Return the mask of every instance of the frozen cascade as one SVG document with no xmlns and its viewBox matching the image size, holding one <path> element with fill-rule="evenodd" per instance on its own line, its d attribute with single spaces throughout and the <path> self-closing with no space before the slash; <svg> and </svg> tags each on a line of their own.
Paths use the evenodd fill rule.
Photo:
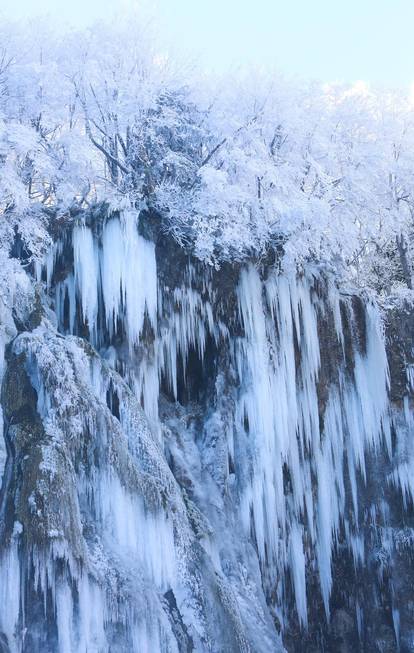
<svg viewBox="0 0 414 653">
<path fill-rule="evenodd" d="M 103 233 L 100 261 L 102 284 L 102 292 L 108 332 L 112 335 L 123 307 L 125 311 L 125 321 L 128 340 L 131 346 L 138 342 L 139 336 L 142 330 L 146 310 L 152 327 L 155 327 L 157 304 L 157 280 L 154 244 L 146 240 L 137 233 L 136 213 L 130 212 L 123 212 L 120 219 L 111 219 L 106 223 Z"/>
<path fill-rule="evenodd" d="M 97 341 L 99 298 L 102 297 L 107 329 L 110 336 L 116 331 L 118 319 L 123 315 L 128 341 L 131 347 L 137 343 L 143 327 L 146 312 L 153 327 L 155 325 L 157 304 L 157 281 L 154 245 L 139 235 L 137 230 L 136 213 L 126 210 L 120 217 L 109 219 L 104 226 L 101 247 L 89 227 L 82 225 L 76 226 L 73 231 L 73 241 L 75 284 L 80 296 L 84 322 L 88 325 L 93 342 Z M 69 294 L 69 304 L 73 305 L 74 297 Z M 60 306 L 64 299 L 64 295 L 58 299 Z M 67 285 L 63 290 L 70 293 L 70 289 Z M 69 312 L 73 315 L 73 307 Z"/>
<path fill-rule="evenodd" d="M 126 337 L 131 358 L 135 358 L 132 350 L 139 345 L 146 315 L 152 328 L 156 332 L 157 316 L 157 275 L 154 244 L 138 234 L 136 212 L 124 211 L 118 216 L 106 220 L 100 240 L 89 227 L 81 224 L 74 227 L 73 238 L 74 272 L 56 285 L 55 296 L 56 312 L 61 329 L 71 334 L 79 332 L 81 326 L 77 312 L 77 300 L 82 308 L 82 322 L 88 326 L 91 343 L 102 346 L 106 334 L 110 341 L 117 333 L 120 326 Z M 145 354 L 138 363 L 130 366 L 131 380 L 150 420 L 157 431 L 159 372 L 154 353 L 151 357 Z M 58 257 L 54 246 L 53 253 L 48 255 L 45 263 L 47 280 L 51 278 Z M 112 364 L 117 365 L 116 354 Z M 66 304 L 68 316 L 64 317 Z"/>
<path fill-rule="evenodd" d="M 292 621 L 291 599 L 301 631 L 306 633 L 311 621 L 310 580 L 316 571 L 327 622 L 331 616 L 335 555 L 345 547 L 357 571 L 367 564 L 366 520 L 387 553 L 392 547 L 387 528 L 389 507 L 382 498 L 366 507 L 360 499 L 369 480 L 372 456 L 384 457 L 388 486 L 400 491 L 405 509 L 414 501 L 411 390 L 413 371 L 407 366 L 407 393 L 397 416 L 389 406 L 390 379 L 381 317 L 375 304 L 340 292 L 332 278 L 314 267 L 301 276 L 248 264 L 236 272 L 223 292 L 219 273 L 186 257 L 179 261 L 174 279 L 155 244 L 139 234 L 136 212 L 128 211 L 107 218 L 100 226 L 78 223 L 64 245 L 55 243 L 45 262 L 44 287 L 53 299 L 59 332 L 55 332 L 50 311 L 37 327 L 15 338 L 4 369 L 6 388 L 14 383 L 12 374 L 26 375 L 35 393 L 35 410 L 39 423 L 31 427 L 36 444 L 30 458 L 24 445 L 31 405 L 15 411 L 4 408 L 19 465 L 38 465 L 24 480 L 8 479 L 10 496 L 27 497 L 28 511 L 16 501 L 16 521 L 7 527 L 0 559 L 1 592 L 19 594 L 18 586 L 29 583 L 50 623 L 54 623 L 55 650 L 64 653 L 110 652 L 119 637 L 121 651 L 248 651 L 282 650 L 272 619 L 276 616 L 284 633 Z M 0 635 L 6 637 L 11 653 L 23 651 L 23 633 L 33 631 L 27 599 L 19 598 L 0 617 Z M 365 627 L 365 606 L 357 601 L 353 607 L 359 638 Z M 395 638 L 401 641 L 404 618 L 393 602 L 392 610 Z M 33 651 L 41 650 L 48 635 L 39 635 Z M 324 350 L 324 329 L 329 330 L 329 351 Z M 26 570 L 21 566 L 24 558 L 31 561 Z"/>
<path fill-rule="evenodd" d="M 301 524 L 305 524 L 316 547 L 322 594 L 327 615 L 332 582 L 331 571 L 331 555 L 341 524 L 345 518 L 344 457 L 346 453 L 354 504 L 354 527 L 358 529 L 356 474 L 358 470 L 365 479 L 365 449 L 379 447 L 383 437 L 390 448 L 390 433 L 388 417 L 388 368 L 378 313 L 372 305 L 367 306 L 366 353 L 355 352 L 354 379 L 347 378 L 344 359 L 338 371 L 337 385 L 331 389 L 326 408 L 323 430 L 320 425 L 317 386 L 319 378 L 320 360 L 318 329 L 318 298 L 312 290 L 310 280 L 271 275 L 263 285 L 256 269 L 252 266 L 242 272 L 238 289 L 239 307 L 246 334 L 237 345 L 236 362 L 241 384 L 238 412 L 239 428 L 246 428 L 254 438 L 253 463 L 250 482 L 243 492 L 242 505 L 243 520 L 247 529 L 252 527 L 262 563 L 269 564 L 269 558 L 277 570 L 290 565 L 299 617 L 306 624 L 306 587 L 304 581 L 304 554 Z M 286 496 L 283 475 L 284 465 L 289 471 L 292 492 Z M 333 297 L 331 289 L 330 298 L 335 316 L 338 297 Z M 343 343 L 343 334 L 336 320 L 338 342 Z M 317 494 L 313 492 L 312 477 L 317 479 Z M 297 348 L 300 353 L 300 365 L 295 361 Z M 349 537 L 350 549 L 357 533 Z M 285 548 L 290 539 L 290 556 Z"/>
<path fill-rule="evenodd" d="M 159 293 L 157 287 L 157 274 L 154 245 L 139 235 L 137 231 L 136 215 L 131 212 L 124 212 L 119 219 L 115 217 L 105 222 L 101 247 L 88 226 L 76 226 L 73 231 L 74 272 L 57 284 L 55 295 L 56 311 L 61 329 L 64 330 L 66 300 L 68 304 L 68 332 L 72 334 L 81 330 L 76 325 L 76 309 L 77 295 L 82 308 L 83 320 L 88 326 L 92 344 L 102 344 L 104 332 L 112 339 L 120 325 L 129 345 L 129 358 L 120 365 L 126 367 L 137 396 L 142 400 L 143 408 L 157 431 L 159 382 L 163 375 L 176 398 L 178 390 L 178 363 L 180 359 L 185 372 L 188 355 L 191 349 L 197 350 L 199 357 L 203 357 L 207 334 L 211 334 L 217 342 L 227 336 L 227 328 L 220 322 L 215 325 L 210 301 L 203 300 L 199 292 L 192 287 L 194 269 L 190 264 L 186 270 L 186 285 Z M 138 361 L 134 355 L 133 348 L 139 346 L 146 314 L 156 339 L 152 345 L 145 342 Z M 117 367 L 118 353 L 112 348 L 114 356 L 113 364 Z M 103 330 L 99 317 L 105 314 L 105 327 Z M 207 279 L 205 291 L 210 292 Z M 50 266 L 48 255 L 46 265 Z"/>
<path fill-rule="evenodd" d="M 111 647 L 109 632 L 111 625 L 126 628 L 131 647 L 138 642 L 136 650 L 174 651 L 168 622 L 156 602 L 157 591 L 162 593 L 179 583 L 180 574 L 175 566 L 175 548 L 177 542 L 183 556 L 185 544 L 181 542 L 188 529 L 180 496 L 175 497 L 170 473 L 129 391 L 115 374 L 101 365 L 97 357 L 89 361 L 75 339 L 69 339 L 63 349 L 60 338 L 39 326 L 33 333 L 16 340 L 14 352 L 18 356 L 24 354 L 27 360 L 27 371 L 37 394 L 37 409 L 45 427 L 44 442 L 42 446 L 41 485 L 33 489 L 30 501 L 40 518 L 48 521 L 49 550 L 35 547 L 31 554 L 34 586 L 43 598 L 45 615 L 51 610 L 56 616 L 59 652 L 109 651 Z M 20 564 L 17 555 L 17 540 L 23 529 L 16 521 L 10 547 L 0 560 L 4 592 L 17 599 L 8 603 L 8 611 L 0 625 L 10 644 L 15 640 L 15 651 L 21 650 L 20 636 L 15 637 L 15 628 L 21 634 L 24 629 L 24 613 L 20 613 L 19 585 Z M 39 505 L 41 488 L 56 480 L 66 498 L 59 524 L 52 513 L 43 517 Z M 100 450 L 100 461 L 85 461 L 79 470 L 75 486 L 71 485 L 79 453 L 77 440 L 85 430 L 91 434 Z M 113 418 L 104 403 L 109 385 L 115 388 L 122 400 L 122 424 Z M 73 462 L 67 460 L 64 473 L 58 466 L 66 432 L 74 438 L 64 456 L 73 456 Z M 113 583 L 125 584 L 125 607 L 113 603 Z M 127 588 L 133 578 L 140 587 L 153 588 L 148 597 L 137 595 L 134 586 Z M 95 535 L 91 542 L 82 535 L 81 519 L 84 526 L 93 524 Z M 167 513 L 165 501 L 174 502 L 174 513 L 180 525 L 180 535 L 172 516 Z M 121 577 L 117 580 L 110 567 L 112 557 L 116 559 Z"/>
<path fill-rule="evenodd" d="M 102 475 L 99 480 L 100 487 L 95 497 L 97 504 L 96 509 L 99 521 L 103 524 L 105 535 L 110 541 L 110 546 L 116 550 L 118 556 L 123 556 L 130 566 L 137 564 L 146 570 L 155 586 L 165 591 L 173 585 L 176 575 L 173 525 L 171 521 L 162 510 L 155 514 L 145 509 L 142 501 L 125 491 L 118 479 Z"/>
</svg>

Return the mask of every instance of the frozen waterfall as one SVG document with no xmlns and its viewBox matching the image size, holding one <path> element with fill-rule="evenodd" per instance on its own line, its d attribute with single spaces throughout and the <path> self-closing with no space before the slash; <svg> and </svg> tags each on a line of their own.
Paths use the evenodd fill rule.
<svg viewBox="0 0 414 653">
<path fill-rule="evenodd" d="M 33 408 L 29 396 L 20 399 L 26 409 L 15 408 L 16 398 L 3 401 L 10 454 L 28 476 L 6 478 L 1 496 L 3 547 L 0 552 L 0 594 L 7 609 L 0 611 L 0 630 L 10 652 L 36 650 L 85 653 L 111 651 L 220 651 L 218 641 L 227 642 L 227 650 L 266 651 L 282 647 L 264 607 L 271 604 L 284 632 L 291 618 L 286 597 L 293 595 L 300 629 L 308 628 L 309 578 L 316 569 L 325 615 L 329 622 L 333 556 L 338 547 L 346 548 L 357 570 L 366 564 L 363 527 L 368 515 L 359 498 L 369 475 L 367 459 L 381 451 L 391 469 L 386 482 L 399 490 L 405 506 L 414 498 L 412 433 L 414 424 L 407 396 L 397 420 L 389 401 L 390 379 L 380 310 L 371 300 L 340 292 L 333 278 L 315 267 L 303 275 L 284 274 L 273 266 L 242 265 L 232 286 L 223 290 L 224 271 L 215 271 L 185 255 L 178 261 L 170 260 L 139 232 L 137 214 L 128 210 L 97 225 L 78 222 L 63 242 L 57 244 L 37 274 L 55 317 L 57 331 L 49 313 L 35 329 L 14 339 L 4 373 L 6 387 L 25 377 L 37 400 Z M 217 599 L 223 612 L 213 620 L 219 632 L 217 643 L 209 616 Z M 384 505 L 373 502 L 368 509 L 374 525 Z M 13 495 L 15 520 L 9 524 L 4 513 Z M 357 604 L 358 631 L 363 627 L 363 609 Z M 28 428 L 35 447 L 27 453 Z M 399 453 L 396 466 L 392 461 L 395 445 Z M 412 370 L 407 371 L 407 388 L 412 382 Z M 34 614 L 27 602 L 40 604 Z M 394 610 L 394 621 L 400 629 L 398 611 Z M 262 626 L 251 626 L 252 614 Z"/>
</svg>

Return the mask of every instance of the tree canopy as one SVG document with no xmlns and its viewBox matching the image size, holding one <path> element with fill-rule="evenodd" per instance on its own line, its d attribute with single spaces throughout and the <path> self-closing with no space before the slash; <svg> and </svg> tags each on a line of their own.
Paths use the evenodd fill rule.
<svg viewBox="0 0 414 653">
<path fill-rule="evenodd" d="M 412 288 L 412 258 L 410 252 L 413 237 L 414 101 L 408 93 L 371 88 L 361 82 L 355 85 L 289 82 L 270 72 L 247 71 L 234 77 L 212 78 L 167 56 L 148 27 L 132 22 L 116 25 L 98 25 L 91 31 L 63 33 L 44 23 L 25 28 L 3 24 L 0 33 L 0 239 L 7 250 L 17 231 L 32 259 L 41 258 L 50 243 L 46 226 L 52 212 L 56 218 L 104 202 L 113 210 L 129 207 L 154 209 L 160 217 L 162 228 L 204 260 L 218 267 L 223 260 L 237 261 L 262 256 L 272 247 L 280 251 L 282 266 L 303 266 L 309 259 L 334 266 L 358 286 L 369 286 L 386 293 L 397 287 Z"/>
</svg>

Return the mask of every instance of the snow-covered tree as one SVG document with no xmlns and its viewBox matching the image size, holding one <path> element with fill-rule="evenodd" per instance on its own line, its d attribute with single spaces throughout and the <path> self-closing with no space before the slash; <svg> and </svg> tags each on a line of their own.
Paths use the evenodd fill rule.
<svg viewBox="0 0 414 653">
<path fill-rule="evenodd" d="M 284 266 L 300 266 L 308 259 L 329 262 L 359 285 L 369 285 L 386 292 L 396 283 L 412 288 L 412 247 L 414 199 L 411 187 L 414 144 L 414 108 L 408 95 L 395 91 L 376 91 L 361 83 L 352 86 L 312 84 L 299 86 L 270 75 L 246 73 L 237 79 L 211 79 L 174 62 L 161 50 L 149 27 L 133 22 L 112 26 L 99 25 L 91 31 L 61 33 L 44 24 L 23 28 L 4 25 L 0 34 L 0 209 L 3 216 L 2 233 L 10 243 L 18 231 L 31 258 L 41 256 L 48 244 L 47 224 L 88 206 L 104 202 L 112 209 L 129 206 L 156 210 L 164 229 L 193 250 L 197 256 L 219 266 L 222 260 L 238 260 L 276 248 Z"/>
</svg>

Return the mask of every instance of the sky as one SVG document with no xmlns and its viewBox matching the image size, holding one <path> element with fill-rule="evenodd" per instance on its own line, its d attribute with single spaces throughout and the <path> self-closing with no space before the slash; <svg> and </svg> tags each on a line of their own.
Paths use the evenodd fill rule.
<svg viewBox="0 0 414 653">
<path fill-rule="evenodd" d="M 258 67 L 271 66 L 287 76 L 326 81 L 364 82 L 392 86 L 412 86 L 414 82 L 414 0 L 145 0 L 145 4 L 154 6 L 150 10 L 165 41 L 173 44 L 185 56 L 202 64 L 206 69 L 224 72 L 250 64 Z M 111 20 L 113 16 L 125 14 L 128 5 L 140 0 L 0 0 L 0 19 L 34 18 L 38 15 L 56 16 L 78 27 L 88 26 L 97 20 Z"/>
</svg>

